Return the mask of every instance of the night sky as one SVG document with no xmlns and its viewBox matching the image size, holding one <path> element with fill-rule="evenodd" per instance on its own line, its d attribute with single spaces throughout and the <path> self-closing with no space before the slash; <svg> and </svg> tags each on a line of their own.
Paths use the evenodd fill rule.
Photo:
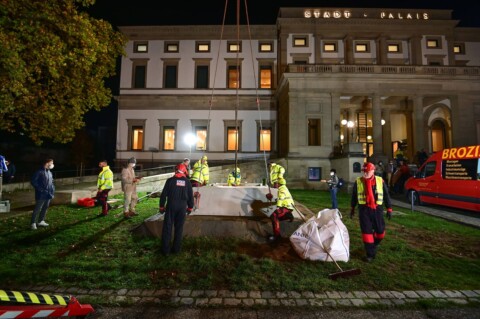
<svg viewBox="0 0 480 319">
<path fill-rule="evenodd" d="M 222 23 L 223 14 L 226 2 L 222 0 L 184 1 L 137 0 L 133 1 L 119 0 L 97 0 L 97 2 L 89 11 L 94 17 L 104 19 L 116 26 L 129 25 L 182 25 L 209 24 L 218 25 Z M 253 0 L 247 1 L 250 24 L 275 24 L 279 7 L 304 7 L 319 8 L 323 7 L 346 8 L 387 8 L 420 9 L 448 9 L 453 10 L 453 19 L 461 20 L 459 26 L 470 27 L 480 27 L 480 1 L 468 0 L 447 1 L 443 0 L 390 1 L 386 0 L 382 1 L 373 0 L 369 1 L 340 1 L 282 0 Z M 227 24 L 235 24 L 236 0 L 227 0 Z M 245 24 L 245 0 L 240 0 L 242 24 Z M 472 2 L 476 4 L 467 4 Z"/>
</svg>

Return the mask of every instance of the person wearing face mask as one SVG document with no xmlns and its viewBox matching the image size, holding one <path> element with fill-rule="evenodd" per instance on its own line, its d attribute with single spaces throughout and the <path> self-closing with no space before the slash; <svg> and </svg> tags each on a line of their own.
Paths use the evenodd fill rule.
<svg viewBox="0 0 480 319">
<path fill-rule="evenodd" d="M 113 188 L 113 173 L 108 165 L 107 160 L 103 160 L 99 162 L 99 167 L 103 170 L 98 174 L 97 185 L 97 193 L 96 198 L 98 202 L 102 205 L 102 213 L 98 216 L 107 216 L 110 208 L 108 202 L 107 203 L 109 191 Z"/>
<path fill-rule="evenodd" d="M 376 256 L 378 246 L 385 236 L 385 221 L 383 215 L 383 209 L 382 205 L 385 204 L 387 211 L 386 215 L 389 220 L 391 219 L 392 209 L 388 188 L 382 177 L 374 175 L 375 167 L 372 163 L 366 162 L 363 166 L 363 177 L 358 177 L 354 183 L 351 201 L 351 208 L 350 217 L 353 218 L 357 203 L 359 207 L 359 214 L 360 226 L 366 254 L 365 262 L 372 262 Z"/>
<path fill-rule="evenodd" d="M 336 174 L 336 170 L 332 168 L 330 171 L 330 178 L 327 180 L 322 180 L 328 184 L 329 189 L 331 197 L 332 209 L 337 209 L 338 207 L 337 196 L 339 179 L 337 175 Z"/>
<path fill-rule="evenodd" d="M 50 226 L 45 221 L 46 213 L 51 201 L 54 197 L 55 188 L 53 182 L 53 176 L 50 170 L 54 168 L 53 159 L 46 159 L 43 164 L 41 168 L 35 172 L 32 178 L 31 183 L 35 190 L 35 207 L 32 214 L 31 221 L 31 229 L 36 231 L 37 226 L 44 227 Z M 39 221 L 37 224 L 37 216 Z"/>
<path fill-rule="evenodd" d="M 133 157 L 128 160 L 126 167 L 122 169 L 121 178 L 121 182 L 122 190 L 124 193 L 124 217 L 127 218 L 138 215 L 135 209 L 136 205 L 138 201 L 138 197 L 136 187 L 140 179 L 135 176 L 134 168 L 136 164 L 136 159 Z"/>
</svg>

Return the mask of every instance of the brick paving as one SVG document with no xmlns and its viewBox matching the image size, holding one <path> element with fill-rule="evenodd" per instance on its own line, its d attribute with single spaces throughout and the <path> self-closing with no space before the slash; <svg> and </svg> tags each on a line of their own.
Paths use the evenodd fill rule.
<svg viewBox="0 0 480 319">
<path fill-rule="evenodd" d="M 81 303 L 83 299 L 87 301 L 92 300 L 100 304 L 135 304 L 139 303 L 178 306 L 205 307 L 256 307 L 260 306 L 313 307 L 363 307 L 369 305 L 389 307 L 401 306 L 410 303 L 418 303 L 426 300 L 430 301 L 447 302 L 457 305 L 480 305 L 480 290 L 446 290 L 390 291 L 355 291 L 351 292 L 339 291 L 331 291 L 319 292 L 305 291 L 301 292 L 295 291 L 278 292 L 270 291 L 240 291 L 218 290 L 162 289 L 155 290 L 129 289 L 110 290 L 75 288 L 54 288 L 50 286 L 31 286 L 21 291 L 54 294 L 74 295 Z"/>
</svg>

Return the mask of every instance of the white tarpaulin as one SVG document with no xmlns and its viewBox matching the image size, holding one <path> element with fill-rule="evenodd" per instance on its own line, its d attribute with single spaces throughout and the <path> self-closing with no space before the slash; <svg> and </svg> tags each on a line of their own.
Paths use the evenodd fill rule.
<svg viewBox="0 0 480 319">
<path fill-rule="evenodd" d="M 349 235 L 346 227 L 341 220 L 342 217 L 338 209 L 326 209 L 319 212 L 317 216 L 313 216 L 303 224 L 290 236 L 290 240 L 294 249 L 300 257 L 304 259 L 326 261 L 333 262 L 326 252 L 327 250 L 334 260 L 347 262 L 349 259 Z"/>
</svg>

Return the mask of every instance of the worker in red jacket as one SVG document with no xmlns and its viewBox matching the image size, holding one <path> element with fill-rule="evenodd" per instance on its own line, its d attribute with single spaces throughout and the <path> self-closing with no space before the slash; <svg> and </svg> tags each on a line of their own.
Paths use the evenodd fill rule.
<svg viewBox="0 0 480 319">
<path fill-rule="evenodd" d="M 389 195 L 388 188 L 382 177 L 374 175 L 375 169 L 375 165 L 371 163 L 367 162 L 363 165 L 363 177 L 357 178 L 353 186 L 353 191 L 351 201 L 351 210 L 350 217 L 353 218 L 357 203 L 359 207 L 359 217 L 364 245 L 366 252 L 366 256 L 365 261 L 372 262 L 375 258 L 378 246 L 385 235 L 385 221 L 383 215 L 383 209 L 382 205 L 385 204 L 387 211 L 386 215 L 389 220 L 391 219 L 392 210 L 391 201 Z"/>
</svg>

